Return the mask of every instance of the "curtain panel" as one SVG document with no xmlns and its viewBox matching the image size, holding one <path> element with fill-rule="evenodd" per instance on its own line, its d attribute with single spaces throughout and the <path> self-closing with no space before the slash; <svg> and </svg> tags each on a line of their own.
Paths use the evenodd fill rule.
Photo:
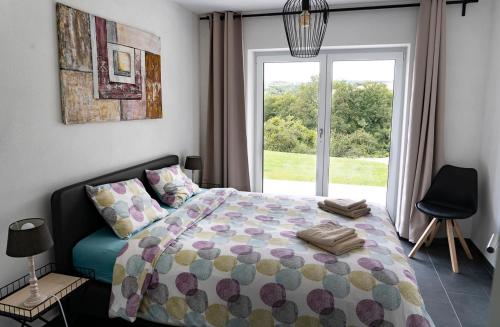
<svg viewBox="0 0 500 327">
<path fill-rule="evenodd" d="M 231 12 L 224 13 L 214 13 L 210 15 L 210 29 L 211 41 L 210 45 L 209 86 L 209 98 L 206 118 L 202 123 L 202 154 L 204 161 L 203 181 L 202 185 L 210 187 L 232 187 L 242 191 L 250 191 L 250 184 L 247 145 L 245 106 L 244 73 L 242 42 L 242 22 L 240 16 Z"/>
<path fill-rule="evenodd" d="M 413 74 L 413 85 L 410 108 L 407 143 L 403 179 L 403 191 L 401 197 L 401 209 L 395 223 L 400 236 L 415 242 L 422 234 L 429 222 L 428 218 L 416 209 L 415 204 L 422 199 L 430 186 L 433 175 L 443 162 L 441 157 L 443 150 L 442 142 L 443 134 L 441 116 L 444 110 L 445 87 L 446 47 L 446 0 L 421 0 L 417 31 L 415 55 Z"/>
</svg>

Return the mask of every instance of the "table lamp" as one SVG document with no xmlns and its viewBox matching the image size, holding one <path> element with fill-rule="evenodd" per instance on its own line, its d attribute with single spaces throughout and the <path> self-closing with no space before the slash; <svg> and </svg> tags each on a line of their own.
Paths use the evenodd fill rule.
<svg viewBox="0 0 500 327">
<path fill-rule="evenodd" d="M 29 282 L 30 296 L 24 301 L 23 305 L 28 308 L 35 307 L 47 299 L 47 296 L 41 294 L 38 286 L 38 282 L 35 271 L 34 256 L 50 249 L 53 245 L 53 241 L 44 219 L 38 218 L 28 218 L 13 223 L 9 226 L 7 247 L 6 254 L 11 257 L 28 257 L 28 261 L 30 272 L 30 277 Z"/>
<path fill-rule="evenodd" d="M 194 172 L 195 170 L 200 171 L 199 176 L 199 181 L 197 184 L 201 186 L 202 180 L 202 160 L 200 156 L 187 156 L 186 159 L 185 163 L 184 168 L 192 171 L 192 178 L 194 182 Z"/>
</svg>

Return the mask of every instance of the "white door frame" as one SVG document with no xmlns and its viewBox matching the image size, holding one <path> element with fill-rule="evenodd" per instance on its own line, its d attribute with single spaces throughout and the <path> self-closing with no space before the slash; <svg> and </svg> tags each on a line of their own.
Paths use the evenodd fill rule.
<svg viewBox="0 0 500 327">
<path fill-rule="evenodd" d="M 253 116 L 254 139 L 253 182 L 255 192 L 263 192 L 263 150 L 264 78 L 264 63 L 293 62 L 320 62 L 318 124 L 317 156 L 325 160 L 317 160 L 316 175 L 317 179 L 316 188 L 317 195 L 328 195 L 329 155 L 322 155 L 329 152 L 330 126 L 331 105 L 333 74 L 332 65 L 333 61 L 350 60 L 395 60 L 395 70 L 391 141 L 391 155 L 389 161 L 389 173 L 387 199 L 387 207 L 392 217 L 396 212 L 399 177 L 398 173 L 402 155 L 401 148 L 402 148 L 405 100 L 407 67 L 406 60 L 409 49 L 409 45 L 390 45 L 377 47 L 328 47 L 322 50 L 318 57 L 305 59 L 291 57 L 287 49 L 257 52 L 251 53 L 255 60 L 255 82 L 253 86 L 255 91 L 255 111 L 249 113 Z"/>
<path fill-rule="evenodd" d="M 401 162 L 401 150 L 403 135 L 403 116 L 405 105 L 404 95 L 405 93 L 405 48 L 393 49 L 375 49 L 371 48 L 360 51 L 360 49 L 338 51 L 328 55 L 327 99 L 332 99 L 332 93 L 333 89 L 332 84 L 334 76 L 332 66 L 334 61 L 358 61 L 377 60 L 394 60 L 394 76 L 392 117 L 390 146 L 389 169 L 386 202 L 386 207 L 389 209 L 391 218 L 395 215 L 397 204 L 397 195 L 399 179 L 399 166 Z M 330 123 L 330 116 L 332 111 L 331 100 L 326 103 L 327 106 L 326 111 L 328 117 L 325 122 L 326 137 L 329 141 L 331 128 Z M 325 176 L 329 176 L 329 157 L 325 155 L 325 166 L 324 168 Z M 325 194 L 328 194 L 329 182 L 327 178 L 323 179 Z"/>
<path fill-rule="evenodd" d="M 325 106 L 326 76 L 321 73 L 326 66 L 327 56 L 323 54 L 316 57 L 307 59 L 295 58 L 279 52 L 274 55 L 263 55 L 257 56 L 256 89 L 256 100 L 255 105 L 256 109 L 254 122 L 255 122 L 254 163 L 254 185 L 257 192 L 263 192 L 263 166 L 264 130 L 263 126 L 264 120 L 264 63 L 271 63 L 308 62 L 318 62 L 320 66 L 320 77 L 318 89 L 319 90 L 318 107 L 319 105 L 317 120 L 318 122 L 325 120 L 325 114 L 323 109 Z M 323 153 L 324 149 L 324 133 L 320 132 L 319 124 L 318 124 L 317 135 L 317 150 L 316 154 L 318 158 L 324 157 Z M 316 181 L 323 179 L 323 166 L 318 160 L 316 166 Z M 316 194 L 322 194 L 322 187 L 320 183 L 316 183 Z"/>
</svg>

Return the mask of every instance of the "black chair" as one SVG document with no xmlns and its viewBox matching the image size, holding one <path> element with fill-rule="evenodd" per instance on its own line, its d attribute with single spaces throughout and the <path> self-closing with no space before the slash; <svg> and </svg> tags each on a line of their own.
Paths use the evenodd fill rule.
<svg viewBox="0 0 500 327">
<path fill-rule="evenodd" d="M 455 220 L 469 218 L 477 212 L 478 202 L 478 181 L 477 170 L 470 168 L 461 168 L 448 165 L 442 167 L 436 176 L 435 176 L 429 189 L 423 200 L 416 204 L 416 208 L 423 213 L 432 217 L 434 217 L 408 256 L 412 258 L 425 242 L 427 247 L 431 244 L 439 230 L 441 223 L 446 221 L 446 228 L 453 272 L 458 273 L 459 271 L 456 253 L 454 236 L 454 230 L 468 258 L 473 259 L 469 248 L 464 238 L 459 225 Z"/>
</svg>

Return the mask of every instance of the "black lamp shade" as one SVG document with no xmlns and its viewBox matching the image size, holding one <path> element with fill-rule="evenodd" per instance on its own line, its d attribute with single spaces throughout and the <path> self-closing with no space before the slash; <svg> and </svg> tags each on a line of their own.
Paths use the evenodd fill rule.
<svg viewBox="0 0 500 327">
<path fill-rule="evenodd" d="M 187 156 L 186 159 L 184 168 L 190 170 L 201 170 L 202 168 L 202 161 L 200 156 Z"/>
<path fill-rule="evenodd" d="M 7 247 L 6 254 L 12 257 L 27 257 L 36 255 L 46 251 L 53 246 L 53 240 L 44 219 L 38 218 L 28 218 L 13 223 L 9 226 Z"/>
<path fill-rule="evenodd" d="M 283 18 L 285 30 L 291 54 L 293 57 L 304 58 L 316 57 L 319 53 L 326 33 L 329 16 L 329 6 L 327 0 L 288 0 L 284 6 L 283 11 Z"/>
</svg>

